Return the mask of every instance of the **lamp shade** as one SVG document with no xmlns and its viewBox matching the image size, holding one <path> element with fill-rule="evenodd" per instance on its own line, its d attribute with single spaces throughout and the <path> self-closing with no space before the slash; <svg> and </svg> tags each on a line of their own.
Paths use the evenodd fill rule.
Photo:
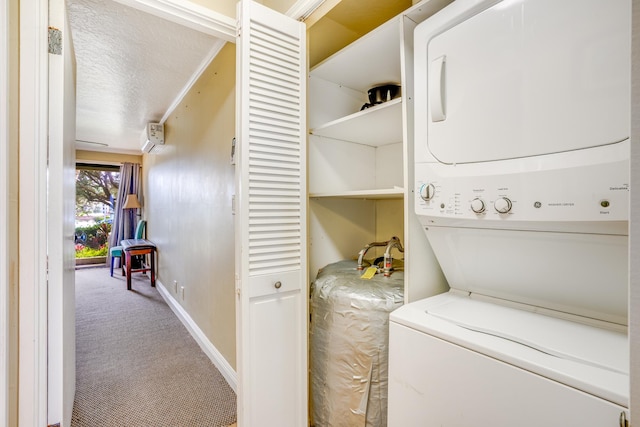
<svg viewBox="0 0 640 427">
<path fill-rule="evenodd" d="M 137 198 L 136 194 L 128 194 L 126 198 L 123 207 L 123 209 L 132 209 L 141 208 L 141 206 Z"/>
</svg>

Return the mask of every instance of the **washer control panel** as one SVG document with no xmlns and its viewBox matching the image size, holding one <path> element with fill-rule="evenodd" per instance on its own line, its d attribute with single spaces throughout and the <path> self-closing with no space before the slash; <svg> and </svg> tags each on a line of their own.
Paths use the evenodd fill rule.
<svg viewBox="0 0 640 427">
<path fill-rule="evenodd" d="M 423 184 L 420 189 L 420 197 L 425 201 L 429 201 L 434 197 L 435 193 L 435 186 L 430 183 L 426 183 L 428 184 Z"/>
<path fill-rule="evenodd" d="M 482 198 L 475 198 L 471 201 L 470 206 L 471 209 L 474 213 L 479 214 L 484 213 L 486 207 L 485 203 Z"/>
<path fill-rule="evenodd" d="M 510 212 L 512 207 L 512 204 L 508 197 L 499 197 L 494 201 L 493 205 L 495 209 L 498 213 L 503 213 L 505 214 Z"/>
<path fill-rule="evenodd" d="M 453 225 L 452 220 L 494 221 L 507 222 L 580 222 L 627 221 L 629 204 L 628 161 L 616 162 L 571 168 L 569 175 L 567 168 L 505 173 L 492 173 L 474 166 L 459 165 L 455 166 L 436 163 L 416 163 L 415 207 L 417 215 L 429 218 L 424 224 L 441 225 Z M 483 172 L 474 175 L 467 172 Z M 477 224 L 467 226 L 482 226 Z"/>
</svg>

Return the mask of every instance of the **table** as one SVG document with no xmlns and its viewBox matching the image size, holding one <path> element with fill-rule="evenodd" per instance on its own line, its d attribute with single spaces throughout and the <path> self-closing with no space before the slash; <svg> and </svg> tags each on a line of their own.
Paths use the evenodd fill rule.
<svg viewBox="0 0 640 427">
<path fill-rule="evenodd" d="M 128 239 L 120 241 L 122 244 L 125 261 L 122 265 L 122 274 L 127 276 L 127 290 L 131 290 L 131 273 L 136 272 L 143 272 L 150 271 L 151 281 L 151 286 L 155 288 L 155 257 L 156 247 L 154 243 L 145 239 Z M 150 255 L 150 265 L 146 265 L 143 261 L 141 268 L 132 268 L 132 256 L 139 255 L 146 255 Z"/>
</svg>

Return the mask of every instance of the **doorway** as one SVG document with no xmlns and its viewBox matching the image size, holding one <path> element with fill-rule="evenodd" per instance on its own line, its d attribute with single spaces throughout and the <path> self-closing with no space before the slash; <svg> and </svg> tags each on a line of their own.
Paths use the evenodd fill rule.
<svg viewBox="0 0 640 427">
<path fill-rule="evenodd" d="M 76 266 L 100 264 L 105 264 L 109 251 L 109 236 L 113 222 L 115 205 L 120 184 L 120 167 L 113 165 L 102 165 L 83 163 L 77 163 L 76 168 L 75 234 L 74 239 L 75 246 Z"/>
</svg>

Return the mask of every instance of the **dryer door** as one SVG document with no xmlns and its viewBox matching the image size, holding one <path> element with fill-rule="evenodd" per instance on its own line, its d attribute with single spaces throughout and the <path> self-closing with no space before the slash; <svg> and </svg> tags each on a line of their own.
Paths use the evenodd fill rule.
<svg viewBox="0 0 640 427">
<path fill-rule="evenodd" d="M 554 0 L 518 1 L 505 0 L 443 32 L 421 40 L 427 51 L 428 83 L 427 119 L 429 152 L 441 162 L 448 164 L 478 162 L 531 156 L 580 149 L 619 142 L 629 137 L 630 49 L 630 1 L 570 0 L 559 2 Z"/>
</svg>

